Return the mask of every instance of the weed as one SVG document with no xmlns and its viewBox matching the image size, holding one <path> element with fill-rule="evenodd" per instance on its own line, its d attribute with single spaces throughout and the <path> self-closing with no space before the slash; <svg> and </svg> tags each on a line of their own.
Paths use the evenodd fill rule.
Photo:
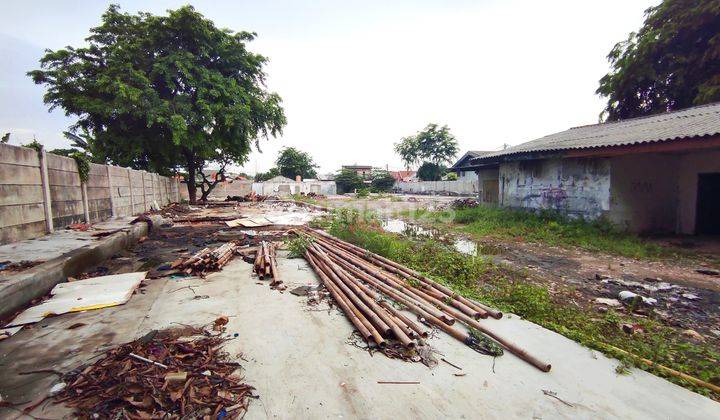
<svg viewBox="0 0 720 420">
<path fill-rule="evenodd" d="M 511 312 L 591 348 L 601 351 L 644 370 L 649 370 L 672 381 L 702 394 L 720 397 L 680 379 L 668 376 L 660 370 L 648 366 L 640 360 L 612 349 L 619 349 L 710 382 L 720 382 L 720 354 L 710 345 L 689 343 L 675 330 L 651 318 L 637 318 L 611 310 L 601 316 L 593 309 L 579 306 L 568 298 L 573 290 L 559 290 L 551 294 L 545 286 L 528 281 L 522 273 L 494 263 L 486 258 L 461 254 L 449 246 L 429 238 L 408 238 L 382 231 L 376 221 L 371 219 L 362 220 L 356 210 L 337 211 L 328 225 L 331 234 L 416 270 L 451 288 L 462 295 L 488 304 L 506 312 Z M 643 334 L 627 335 L 618 326 L 623 323 L 638 323 L 643 330 Z"/>
<path fill-rule="evenodd" d="M 311 238 L 309 238 L 302 236 L 297 236 L 291 239 L 289 238 L 284 241 L 289 251 L 289 258 L 301 258 L 303 257 L 308 246 L 313 242 Z"/>
<path fill-rule="evenodd" d="M 453 229 L 479 238 L 488 237 L 539 242 L 551 245 L 577 246 L 590 251 L 600 251 L 633 258 L 653 258 L 677 256 L 679 251 L 644 241 L 637 236 L 620 230 L 605 218 L 589 221 L 580 218 L 575 219 L 550 211 L 532 212 L 485 206 L 431 212 L 424 210 L 403 213 L 419 219 L 428 221 L 434 225 L 446 225 Z"/>
</svg>

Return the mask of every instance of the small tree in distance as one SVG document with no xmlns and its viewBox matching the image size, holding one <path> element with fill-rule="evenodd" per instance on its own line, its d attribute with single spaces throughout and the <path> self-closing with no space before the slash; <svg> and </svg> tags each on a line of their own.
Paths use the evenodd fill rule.
<svg viewBox="0 0 720 420">
<path fill-rule="evenodd" d="M 312 158 L 307 152 L 303 152 L 293 147 L 286 147 L 281 150 L 276 161 L 277 169 L 281 175 L 294 180 L 296 175 L 300 175 L 303 179 L 308 178 L 316 178 L 317 174 L 315 168 L 319 167 L 314 162 Z"/>
<path fill-rule="evenodd" d="M 430 163 L 438 167 L 445 163 L 450 163 L 458 153 L 458 145 L 457 141 L 446 125 L 441 127 L 436 124 L 431 123 L 415 135 L 402 138 L 400 142 L 395 144 L 394 148 L 408 168 L 417 164 L 424 163 Z"/>
<path fill-rule="evenodd" d="M 346 169 L 341 171 L 335 178 L 338 193 L 342 194 L 355 191 L 354 190 L 362 188 L 364 185 L 363 179 L 355 171 Z"/>
</svg>

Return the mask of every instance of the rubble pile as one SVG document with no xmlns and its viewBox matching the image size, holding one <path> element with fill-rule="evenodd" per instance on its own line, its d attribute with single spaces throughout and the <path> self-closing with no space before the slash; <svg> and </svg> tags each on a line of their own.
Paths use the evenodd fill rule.
<svg viewBox="0 0 720 420">
<path fill-rule="evenodd" d="M 62 380 L 67 384 L 54 398 L 55 402 L 74 408 L 76 417 L 85 419 L 104 418 L 127 418 L 131 419 L 152 418 L 241 418 L 246 410 L 254 388 L 242 382 L 242 378 L 238 373 L 240 365 L 229 360 L 228 354 L 219 349 L 226 340 L 218 334 L 194 328 L 185 328 L 180 330 L 154 331 L 142 338 L 109 351 L 100 359 L 91 365 L 79 368 L 65 375 Z"/>
<path fill-rule="evenodd" d="M 478 352 L 495 356 L 501 355 L 504 348 L 541 370 L 546 372 L 550 370 L 550 364 L 540 360 L 478 321 L 478 319 L 491 317 L 497 319 L 502 318 L 502 313 L 481 303 L 466 298 L 415 271 L 393 261 L 315 229 L 306 228 L 294 232 L 306 240 L 304 256 L 338 305 L 367 342 L 381 348 L 399 343 L 408 350 L 423 345 L 422 339 L 427 333 L 424 329 L 397 309 L 398 304 L 416 315 L 421 323 L 440 329 Z M 470 332 L 452 326 L 456 321 L 465 325 Z"/>
<path fill-rule="evenodd" d="M 450 203 L 450 207 L 457 210 L 462 209 L 479 207 L 479 203 L 477 199 L 473 198 L 462 198 L 454 200 Z"/>
<path fill-rule="evenodd" d="M 228 195 L 224 201 L 229 202 L 233 201 L 238 202 L 262 202 L 268 200 L 277 199 L 277 197 L 266 195 L 257 194 L 252 190 L 250 193 L 243 196 L 230 196 Z"/>
</svg>

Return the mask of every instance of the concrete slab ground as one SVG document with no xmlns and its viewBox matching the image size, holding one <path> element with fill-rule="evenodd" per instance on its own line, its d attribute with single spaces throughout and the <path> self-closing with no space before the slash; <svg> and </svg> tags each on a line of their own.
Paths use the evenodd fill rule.
<svg viewBox="0 0 720 420">
<path fill-rule="evenodd" d="M 85 245 L 89 242 L 97 240 L 91 235 L 103 231 L 119 229 L 127 229 L 130 227 L 129 223 L 136 217 L 121 217 L 93 224 L 91 230 L 85 231 L 79 231 L 68 229 L 59 229 L 50 234 L 37 238 L 31 239 L 0 245 L 0 261 L 5 261 L 18 262 L 22 260 L 29 261 L 46 261 L 60 256 Z"/>
<path fill-rule="evenodd" d="M 621 418 L 625 419 L 670 418 L 705 419 L 720 418 L 720 404 L 636 368 L 628 376 L 614 373 L 618 362 L 515 316 L 485 322 L 523 345 L 527 350 L 553 363 L 552 372 L 543 373 L 510 354 L 494 359 L 477 353 L 442 333 L 429 341 L 444 358 L 463 368 L 464 378 L 452 375 L 460 371 L 441 362 L 434 370 L 421 364 L 389 359 L 380 354 L 371 355 L 346 343 L 353 327 L 339 311 L 311 311 L 304 298 L 272 290 L 251 275 L 252 265 L 235 258 L 219 272 L 202 279 L 196 278 L 146 280 L 147 286 L 123 306 L 50 318 L 0 343 L 0 393 L 4 401 L 37 401 L 58 380 L 56 375 L 44 373 L 19 376 L 19 372 L 42 369 L 66 371 L 90 360 L 108 347 L 137 338 L 150 330 L 186 324 L 203 325 L 222 315 L 229 316 L 228 332 L 239 336 L 227 344 L 225 349 L 243 365 L 246 381 L 256 387 L 260 399 L 252 401 L 246 419 L 280 418 L 500 418 L 569 418 L 576 419 Z M 317 277 L 302 259 L 287 259 L 282 251 L 278 260 L 280 274 L 290 290 L 295 286 L 318 283 Z M 70 413 L 65 408 L 45 402 L 31 414 L 45 418 L 59 418 Z M 419 385 L 380 385 L 376 381 L 420 381 Z M 18 413 L 5 408 L 0 417 L 11 418 Z M 551 391 L 571 406 L 544 394 L 543 390 Z M 74 323 L 86 323 L 82 328 L 66 329 Z"/>
</svg>

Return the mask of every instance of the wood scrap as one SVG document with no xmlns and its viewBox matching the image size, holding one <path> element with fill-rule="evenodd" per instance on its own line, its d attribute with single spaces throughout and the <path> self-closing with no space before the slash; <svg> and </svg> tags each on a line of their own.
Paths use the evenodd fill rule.
<svg viewBox="0 0 720 420">
<path fill-rule="evenodd" d="M 74 408 L 74 417 L 84 419 L 109 418 L 220 418 L 220 412 L 226 418 L 241 418 L 246 412 L 254 388 L 242 382 L 237 372 L 240 364 L 230 361 L 229 355 L 220 348 L 227 339 L 199 328 L 185 327 L 180 329 L 160 331 L 148 341 L 136 340 L 111 350 L 93 364 L 75 369 L 62 377 L 67 386 L 53 397 L 55 402 Z"/>
</svg>

